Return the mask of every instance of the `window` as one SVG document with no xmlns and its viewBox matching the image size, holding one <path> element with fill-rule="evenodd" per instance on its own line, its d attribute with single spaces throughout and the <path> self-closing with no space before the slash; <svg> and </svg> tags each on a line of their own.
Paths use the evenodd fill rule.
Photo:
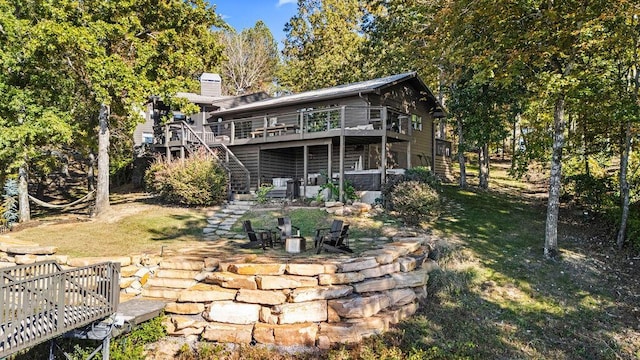
<svg viewBox="0 0 640 360">
<path fill-rule="evenodd" d="M 412 114 L 411 117 L 411 121 L 413 129 L 416 130 L 422 131 L 422 117 L 415 114 Z"/>
<path fill-rule="evenodd" d="M 145 144 L 153 144 L 154 140 L 154 137 L 152 133 L 148 132 L 143 132 L 142 135 L 142 143 Z"/>
</svg>

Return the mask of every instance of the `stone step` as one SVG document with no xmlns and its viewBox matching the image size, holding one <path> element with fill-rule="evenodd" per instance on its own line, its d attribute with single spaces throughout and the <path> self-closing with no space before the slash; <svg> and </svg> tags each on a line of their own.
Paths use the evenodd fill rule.
<svg viewBox="0 0 640 360">
<path fill-rule="evenodd" d="M 58 248 L 54 246 L 39 246 L 19 245 L 16 245 L 7 247 L 6 252 L 13 254 L 28 255 L 26 254 L 33 255 L 51 255 L 57 253 Z"/>
<path fill-rule="evenodd" d="M 199 270 L 197 271 L 203 270 L 204 266 L 204 261 L 198 260 L 183 259 L 177 258 L 162 260 L 160 263 L 160 269 L 164 269 L 187 270 Z"/>
<path fill-rule="evenodd" d="M 148 286 L 155 287 L 160 287 L 178 289 L 186 289 L 191 287 L 197 284 L 197 281 L 195 279 L 173 278 L 165 278 L 156 277 L 150 278 L 147 282 Z"/>
<path fill-rule="evenodd" d="M 148 298 L 162 299 L 170 301 L 176 301 L 180 295 L 183 290 L 181 289 L 176 289 L 160 287 L 149 287 L 142 290 L 142 296 Z"/>
<path fill-rule="evenodd" d="M 165 278 L 188 279 L 195 279 L 201 271 L 195 270 L 187 270 L 165 269 L 159 269 L 156 273 L 156 278 Z"/>
<path fill-rule="evenodd" d="M 226 209 L 223 209 L 222 212 L 223 213 L 229 215 L 242 215 L 248 211 L 246 210 Z"/>
</svg>

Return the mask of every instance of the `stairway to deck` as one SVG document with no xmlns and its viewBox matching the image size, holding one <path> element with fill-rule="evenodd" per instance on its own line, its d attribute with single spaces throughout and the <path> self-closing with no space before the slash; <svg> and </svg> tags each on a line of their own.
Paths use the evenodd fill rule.
<svg viewBox="0 0 640 360">
<path fill-rule="evenodd" d="M 168 148 L 170 153 L 178 152 L 181 157 L 203 150 L 214 156 L 225 169 L 229 175 L 230 189 L 231 193 L 240 193 L 245 194 L 249 193 L 250 185 L 250 174 L 244 165 L 224 143 L 220 142 L 207 142 L 187 124 L 184 122 L 174 122 L 165 125 L 165 137 L 170 139 L 157 147 L 160 148 Z"/>
</svg>

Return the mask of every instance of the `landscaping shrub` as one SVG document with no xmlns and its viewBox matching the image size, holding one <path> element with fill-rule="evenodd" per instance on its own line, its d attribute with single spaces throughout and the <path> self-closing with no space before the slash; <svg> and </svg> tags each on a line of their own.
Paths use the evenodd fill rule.
<svg viewBox="0 0 640 360">
<path fill-rule="evenodd" d="M 416 181 L 405 181 L 396 186 L 391 193 L 389 200 L 393 208 L 404 220 L 406 224 L 411 225 L 417 224 L 422 220 L 433 214 L 438 210 L 440 201 L 438 192 L 427 184 Z"/>
<path fill-rule="evenodd" d="M 219 204 L 227 198 L 227 187 L 228 181 L 226 172 L 214 157 L 202 150 L 183 161 L 179 160 L 167 162 L 157 158 L 145 173 L 145 189 L 150 192 L 156 194 L 165 202 L 186 205 L 212 205 Z"/>
<path fill-rule="evenodd" d="M 274 186 L 270 184 L 262 184 L 256 191 L 256 198 L 258 203 L 261 204 L 265 204 L 267 201 L 267 196 L 270 191 L 274 188 Z"/>
<path fill-rule="evenodd" d="M 439 177 L 427 167 L 423 166 L 418 166 L 405 170 L 404 178 L 407 182 L 412 180 L 428 184 L 433 188 L 437 188 L 441 185 L 441 181 Z"/>
<path fill-rule="evenodd" d="M 384 207 L 388 210 L 393 210 L 394 208 L 391 199 L 392 193 L 398 185 L 410 181 L 414 181 L 425 184 L 434 189 L 439 189 L 441 182 L 437 175 L 431 171 L 428 167 L 418 166 L 405 171 L 404 175 L 389 175 L 386 180 L 386 181 L 381 187 L 381 193 Z"/>
<path fill-rule="evenodd" d="M 323 193 L 325 189 L 329 189 L 329 200 L 335 201 L 339 200 L 339 185 L 337 182 L 329 181 L 327 183 L 320 185 L 319 191 L 318 193 L 319 195 Z M 344 200 L 348 202 L 352 202 L 358 200 L 359 198 L 356 191 L 354 186 L 349 180 L 345 180 L 343 184 Z"/>
</svg>

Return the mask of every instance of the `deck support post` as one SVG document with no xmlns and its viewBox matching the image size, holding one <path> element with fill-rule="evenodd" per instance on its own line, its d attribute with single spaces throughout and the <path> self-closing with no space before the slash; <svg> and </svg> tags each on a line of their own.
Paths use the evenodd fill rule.
<svg viewBox="0 0 640 360">
<path fill-rule="evenodd" d="M 180 150 L 180 158 L 182 163 L 184 163 L 185 158 L 186 138 L 186 133 L 185 126 L 182 122 L 180 125 L 181 129 L 180 138 L 181 143 Z"/>
<path fill-rule="evenodd" d="M 306 197 L 307 191 L 308 169 L 308 160 L 309 154 L 308 145 L 304 145 L 303 148 L 303 191 L 302 198 L 305 199 Z"/>
<path fill-rule="evenodd" d="M 345 201 L 344 196 L 344 171 L 345 149 L 345 117 L 346 113 L 344 104 L 341 108 L 341 122 L 340 129 L 341 127 L 340 138 L 340 152 L 339 165 L 340 167 L 339 172 L 340 176 L 339 181 L 339 201 Z"/>
<path fill-rule="evenodd" d="M 166 153 L 165 153 L 167 161 L 169 162 L 171 161 L 171 157 L 170 144 L 169 145 L 170 139 L 170 132 L 169 125 L 165 125 L 165 145 Z"/>
<path fill-rule="evenodd" d="M 382 127 L 383 133 L 382 131 L 381 148 L 381 157 L 380 161 L 381 167 L 381 184 L 386 184 L 387 155 L 387 117 L 388 115 L 386 106 L 382 108 L 382 115 L 381 113 L 382 121 Z"/>
<path fill-rule="evenodd" d="M 412 167 L 412 160 L 411 162 L 412 154 L 412 141 L 414 140 L 411 140 L 413 135 L 413 123 L 411 119 L 411 117 L 409 117 L 408 121 L 407 130 L 407 134 L 410 138 L 410 139 L 407 143 L 407 160 L 406 158 L 407 163 L 406 168 L 409 169 Z"/>
<path fill-rule="evenodd" d="M 109 353 L 110 347 L 110 343 L 111 335 L 109 334 L 103 339 L 102 344 L 102 359 L 105 360 L 109 360 L 110 356 L 110 351 Z"/>
<path fill-rule="evenodd" d="M 328 160 L 327 169 L 327 183 L 331 182 L 332 180 L 332 157 L 333 143 L 331 140 L 327 145 L 327 155 Z"/>
</svg>

